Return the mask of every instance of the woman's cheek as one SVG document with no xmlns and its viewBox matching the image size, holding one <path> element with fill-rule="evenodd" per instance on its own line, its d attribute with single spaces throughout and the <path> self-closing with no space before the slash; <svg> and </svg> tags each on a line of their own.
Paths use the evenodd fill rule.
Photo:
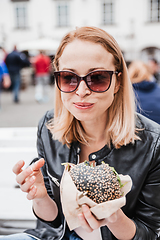
<svg viewBox="0 0 160 240">
<path fill-rule="evenodd" d="M 71 101 L 70 100 L 71 98 L 65 94 L 67 94 L 68 93 L 61 93 L 61 97 L 63 105 L 69 110 L 70 108 L 70 103 Z M 68 94 L 68 95 L 69 95 L 70 94 Z"/>
</svg>

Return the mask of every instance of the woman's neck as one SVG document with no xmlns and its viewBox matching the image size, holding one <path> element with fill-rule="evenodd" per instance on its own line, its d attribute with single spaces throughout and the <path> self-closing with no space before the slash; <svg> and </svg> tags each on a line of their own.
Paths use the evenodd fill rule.
<svg viewBox="0 0 160 240">
<path fill-rule="evenodd" d="M 101 119 L 98 121 L 93 122 L 88 121 L 90 122 L 81 122 L 82 125 L 84 130 L 85 130 L 86 134 L 88 135 L 90 139 L 88 143 L 90 144 L 88 145 L 90 145 L 103 141 L 105 139 L 106 125 L 106 121 L 105 121 Z"/>
<path fill-rule="evenodd" d="M 80 162 L 82 162 L 86 160 L 88 160 L 88 158 L 90 154 L 99 150 L 105 146 L 106 144 L 106 137 L 105 130 L 101 131 L 100 130 L 99 128 L 95 127 L 93 131 L 93 128 L 92 131 L 87 131 L 87 133 L 90 137 L 89 141 L 88 139 L 88 143 L 87 145 L 83 144 L 80 144 L 81 148 L 80 158 Z M 85 130 L 86 132 L 86 129 Z"/>
</svg>

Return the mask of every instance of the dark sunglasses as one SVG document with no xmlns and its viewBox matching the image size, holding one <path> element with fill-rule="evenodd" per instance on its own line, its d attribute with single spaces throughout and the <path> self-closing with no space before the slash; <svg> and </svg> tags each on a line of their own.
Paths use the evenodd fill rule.
<svg viewBox="0 0 160 240">
<path fill-rule="evenodd" d="M 107 91 L 110 87 L 112 79 L 112 75 L 114 74 L 118 74 L 118 71 L 97 70 L 96 70 L 89 73 L 86 76 L 82 77 L 78 75 L 73 72 L 69 71 L 58 71 L 54 72 L 55 80 L 56 78 L 56 83 L 60 91 L 67 93 L 69 93 L 73 92 L 77 89 L 79 85 L 82 80 L 85 81 L 85 82 L 87 86 L 91 91 L 100 93 L 103 92 Z"/>
</svg>

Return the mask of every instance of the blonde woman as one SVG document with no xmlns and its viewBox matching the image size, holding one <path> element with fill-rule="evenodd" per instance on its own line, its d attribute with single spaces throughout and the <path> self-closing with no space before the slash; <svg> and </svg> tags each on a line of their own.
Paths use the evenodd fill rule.
<svg viewBox="0 0 160 240">
<path fill-rule="evenodd" d="M 137 100 L 137 112 L 138 112 L 156 122 L 160 124 L 160 87 L 157 83 L 157 81 L 153 75 L 151 73 L 150 69 L 147 64 L 146 65 L 143 61 L 137 60 L 135 61 L 134 61 L 130 64 L 128 69 L 130 78 L 134 88 L 135 93 Z"/>
<path fill-rule="evenodd" d="M 54 61 L 56 84 L 56 95 L 54 111 L 48 111 L 39 123 L 37 143 L 39 158 L 32 166 L 23 171 L 24 161 L 19 161 L 13 168 L 17 181 L 20 185 L 22 190 L 27 193 L 27 198 L 33 201 L 33 210 L 39 221 L 39 226 L 37 229 L 27 230 L 25 233 L 18 235 L 16 239 L 64 239 L 107 240 L 120 239 L 127 240 L 156 239 L 159 233 L 160 225 L 160 195 L 158 194 L 160 186 L 160 145 L 159 136 L 160 130 L 159 126 L 140 115 L 135 115 L 134 95 L 132 89 L 132 85 L 130 81 L 125 63 L 120 49 L 113 37 L 101 29 L 93 27 L 81 27 L 67 34 L 62 40 L 55 57 Z M 81 226 L 73 231 L 69 231 L 61 206 L 59 184 L 63 173 L 64 167 L 61 163 L 70 162 L 75 164 L 83 162 L 88 159 L 98 165 L 103 161 L 115 168 L 118 173 L 131 175 L 133 186 L 126 198 L 126 205 L 108 218 L 102 220 L 98 220 L 92 215 L 88 206 L 84 205 L 81 212 L 78 216 Z M 8 239 L 14 239 L 15 235 L 11 235 Z"/>
</svg>

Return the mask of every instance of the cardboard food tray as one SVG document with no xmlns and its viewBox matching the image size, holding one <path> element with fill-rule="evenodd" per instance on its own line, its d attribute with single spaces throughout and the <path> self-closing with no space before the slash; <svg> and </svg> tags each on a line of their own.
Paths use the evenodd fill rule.
<svg viewBox="0 0 160 240">
<path fill-rule="evenodd" d="M 87 204 L 90 208 L 91 212 L 95 215 L 96 218 L 100 220 L 101 219 L 107 218 L 110 216 L 119 209 L 125 205 L 126 201 L 126 195 L 131 189 L 132 185 L 132 181 L 129 175 L 119 175 L 121 181 L 124 185 L 121 189 L 121 194 L 122 196 L 118 199 L 112 200 L 98 204 L 93 201 L 86 196 L 84 196 L 82 192 L 78 191 L 68 171 L 68 167 L 66 165 L 65 168 L 61 181 L 60 186 L 60 191 L 62 207 L 63 212 L 70 230 L 72 230 L 80 226 L 79 220 L 77 216 L 78 214 L 82 212 L 82 208 L 80 207 L 84 204 Z"/>
</svg>

